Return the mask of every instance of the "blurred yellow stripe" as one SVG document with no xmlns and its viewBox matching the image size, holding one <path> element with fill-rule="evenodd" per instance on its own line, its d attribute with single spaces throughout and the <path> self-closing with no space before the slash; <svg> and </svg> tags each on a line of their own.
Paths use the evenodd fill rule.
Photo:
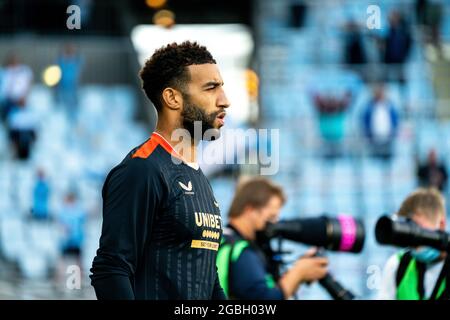
<svg viewBox="0 0 450 320">
<path fill-rule="evenodd" d="M 200 240 L 192 240 L 191 244 L 191 248 L 196 248 L 213 250 L 217 251 L 219 246 L 219 243 L 215 242 Z"/>
</svg>

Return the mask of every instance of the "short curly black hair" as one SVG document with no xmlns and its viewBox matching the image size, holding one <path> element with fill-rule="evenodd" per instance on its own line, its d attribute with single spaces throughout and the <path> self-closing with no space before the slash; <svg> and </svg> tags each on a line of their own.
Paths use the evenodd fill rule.
<svg viewBox="0 0 450 320">
<path fill-rule="evenodd" d="M 152 56 L 146 61 L 142 69 L 140 70 L 139 75 L 142 81 L 142 87 L 146 95 L 152 102 L 159 112 L 162 108 L 162 93 L 165 88 L 172 87 L 185 93 L 186 85 L 190 78 L 187 66 L 192 65 L 204 64 L 209 63 L 216 64 L 215 60 L 207 49 L 196 42 L 185 41 L 180 44 L 174 42 L 156 50 Z"/>
</svg>

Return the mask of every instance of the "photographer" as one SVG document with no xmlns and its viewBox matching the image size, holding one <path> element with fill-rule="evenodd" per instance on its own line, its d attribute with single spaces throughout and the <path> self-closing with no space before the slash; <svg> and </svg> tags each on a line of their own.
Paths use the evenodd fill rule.
<svg viewBox="0 0 450 320">
<path fill-rule="evenodd" d="M 392 256 L 388 260 L 384 268 L 383 272 L 381 289 L 377 298 L 384 300 L 419 300 L 428 299 L 432 300 L 441 299 L 448 299 L 450 291 L 450 260 L 447 254 L 431 247 L 423 246 L 403 250 Z M 435 230 L 445 230 L 446 224 L 446 217 L 444 199 L 437 189 L 432 188 L 428 189 L 420 188 L 408 196 L 402 204 L 397 214 L 398 216 L 410 219 L 419 226 L 426 229 Z"/>
<path fill-rule="evenodd" d="M 280 210 L 286 200 L 281 188 L 264 178 L 252 178 L 238 186 L 229 211 L 229 224 L 225 230 L 217 258 L 217 263 L 220 282 L 229 298 L 236 299 L 267 299 L 278 300 L 287 299 L 293 296 L 301 283 L 310 282 L 320 279 L 326 275 L 327 271 L 328 259 L 321 257 L 311 257 L 316 253 L 313 249 L 296 261 L 292 268 L 279 277 L 272 269 L 269 260 L 256 240 L 260 231 L 264 230 L 268 222 L 275 222 L 278 218 Z"/>
</svg>

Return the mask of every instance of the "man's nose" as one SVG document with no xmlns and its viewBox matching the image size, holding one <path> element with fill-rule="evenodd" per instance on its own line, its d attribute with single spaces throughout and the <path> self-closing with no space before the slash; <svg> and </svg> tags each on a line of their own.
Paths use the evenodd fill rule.
<svg viewBox="0 0 450 320">
<path fill-rule="evenodd" d="M 228 108 L 230 105 L 230 103 L 223 89 L 222 88 L 221 93 L 219 96 L 218 103 L 218 107 L 224 108 Z"/>
</svg>

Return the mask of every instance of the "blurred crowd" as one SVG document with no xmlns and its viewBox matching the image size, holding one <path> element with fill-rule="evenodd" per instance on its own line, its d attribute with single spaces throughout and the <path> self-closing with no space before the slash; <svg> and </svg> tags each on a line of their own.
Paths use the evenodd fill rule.
<svg viewBox="0 0 450 320">
<path fill-rule="evenodd" d="M 341 61 L 346 70 L 355 74 L 358 82 L 369 88 L 371 93 L 362 103 L 363 107 L 358 112 L 358 128 L 349 135 L 348 119 L 354 110 L 360 87 L 343 87 L 335 84 L 340 90 L 309 90 L 308 96 L 314 112 L 323 158 L 332 160 L 347 156 L 349 152 L 347 146 L 349 137 L 358 139 L 367 155 L 388 165 L 395 156 L 395 145 L 398 141 L 401 125 L 415 116 L 406 98 L 408 78 L 405 66 L 411 58 L 413 48 L 417 39 L 436 48 L 439 57 L 444 58 L 444 50 L 440 32 L 444 17 L 443 7 L 439 2 L 416 0 L 414 13 L 394 9 L 389 12 L 388 27 L 384 33 L 371 33 L 356 21 L 349 19 L 340 30 L 343 53 Z M 82 201 L 76 184 L 67 189 L 62 198 L 55 200 L 60 204 L 55 211 L 51 203 L 55 192 L 55 183 L 43 167 L 37 167 L 29 194 L 32 200 L 27 215 L 27 223 L 58 225 L 59 234 L 57 247 L 62 261 L 57 261 L 48 269 L 48 277 L 60 277 L 65 263 L 75 263 L 81 266 L 86 237 L 86 223 L 90 209 Z M 2 129 L 7 133 L 9 153 L 1 159 L 26 165 L 32 156 L 34 146 L 39 139 L 40 130 L 35 112 L 29 108 L 29 94 L 33 87 L 40 79 L 20 57 L 20 52 L 10 52 L 6 57 L 0 70 L 0 112 Z M 72 133 L 76 130 L 78 121 L 80 81 L 85 59 L 74 44 L 61 45 L 60 53 L 53 63 L 60 69 L 60 78 L 52 88 L 53 102 L 64 115 L 71 126 L 67 141 L 73 141 Z M 435 187 L 446 195 L 448 190 L 447 156 L 437 147 L 425 150 L 426 158 L 417 153 L 415 160 L 417 185 L 425 187 Z M 303 3 L 293 5 L 290 26 L 294 28 L 303 28 L 309 7 Z M 394 83 L 400 87 L 400 99 L 394 99 L 387 88 Z M 377 48 L 376 52 L 369 52 L 372 48 Z"/>
<path fill-rule="evenodd" d="M 394 146 L 398 141 L 401 126 L 406 121 L 422 116 L 422 114 L 411 114 L 410 98 L 408 100 L 408 78 L 406 74 L 406 64 L 412 61 L 411 57 L 414 41 L 421 41 L 417 45 L 425 46 L 430 45 L 438 52 L 437 59 L 447 59 L 441 41 L 441 30 L 445 8 L 443 3 L 423 0 L 417 0 L 415 4 L 415 13 L 394 8 L 388 12 L 388 26 L 384 32 L 372 32 L 351 17 L 342 25 L 343 66 L 356 77 L 357 86 L 347 85 L 338 78 L 332 80 L 333 84 L 324 90 L 311 90 L 310 98 L 317 115 L 318 130 L 320 134 L 323 156 L 332 159 L 347 156 L 345 146 L 349 139 L 361 134 L 363 147 L 369 155 L 389 164 L 394 156 Z M 435 186 L 445 193 L 447 181 L 446 159 L 444 154 L 440 154 L 439 149 L 429 148 L 427 158 L 416 156 L 417 176 L 418 183 L 423 186 Z M 362 87 L 370 88 L 372 94 L 362 103 L 363 107 L 358 110 L 357 132 L 348 132 L 350 114 L 355 112 L 356 101 Z M 291 7 L 293 15 L 290 27 L 301 28 L 308 6 L 296 4 Z M 389 94 L 388 86 L 397 85 L 399 89 L 399 99 L 394 99 Z M 432 106 L 428 112 L 435 121 L 439 121 Z M 375 52 L 368 52 L 375 47 Z M 326 82 L 326 78 L 319 80 Z"/>
<path fill-rule="evenodd" d="M 38 119 L 35 110 L 30 109 L 28 100 L 31 89 L 36 79 L 31 68 L 20 59 L 20 55 L 16 52 L 9 52 L 0 71 L 0 98 L 1 124 L 7 133 L 9 144 L 9 152 L 6 157 L 10 161 L 26 165 L 33 166 L 29 161 L 33 154 L 33 145 L 39 137 Z M 56 238 L 62 259 L 68 257 L 75 260 L 76 264 L 81 266 L 81 257 L 85 234 L 85 224 L 88 212 L 78 198 L 76 187 L 69 189 L 61 201 L 60 209 L 56 212 L 52 211 L 51 202 L 53 186 L 44 169 L 38 166 L 31 192 L 32 204 L 27 215 L 28 224 L 42 224 L 53 223 L 60 231 L 60 236 Z M 54 102 L 63 112 L 67 118 L 67 122 L 72 126 L 71 135 L 77 123 L 78 103 L 78 89 L 83 60 L 74 44 L 69 43 L 62 47 L 60 54 L 54 63 L 60 69 L 60 78 L 53 89 Z M 64 271 L 59 270 L 54 266 L 49 266 L 48 276 L 52 276 L 52 270 L 57 270 L 55 275 Z"/>
</svg>

